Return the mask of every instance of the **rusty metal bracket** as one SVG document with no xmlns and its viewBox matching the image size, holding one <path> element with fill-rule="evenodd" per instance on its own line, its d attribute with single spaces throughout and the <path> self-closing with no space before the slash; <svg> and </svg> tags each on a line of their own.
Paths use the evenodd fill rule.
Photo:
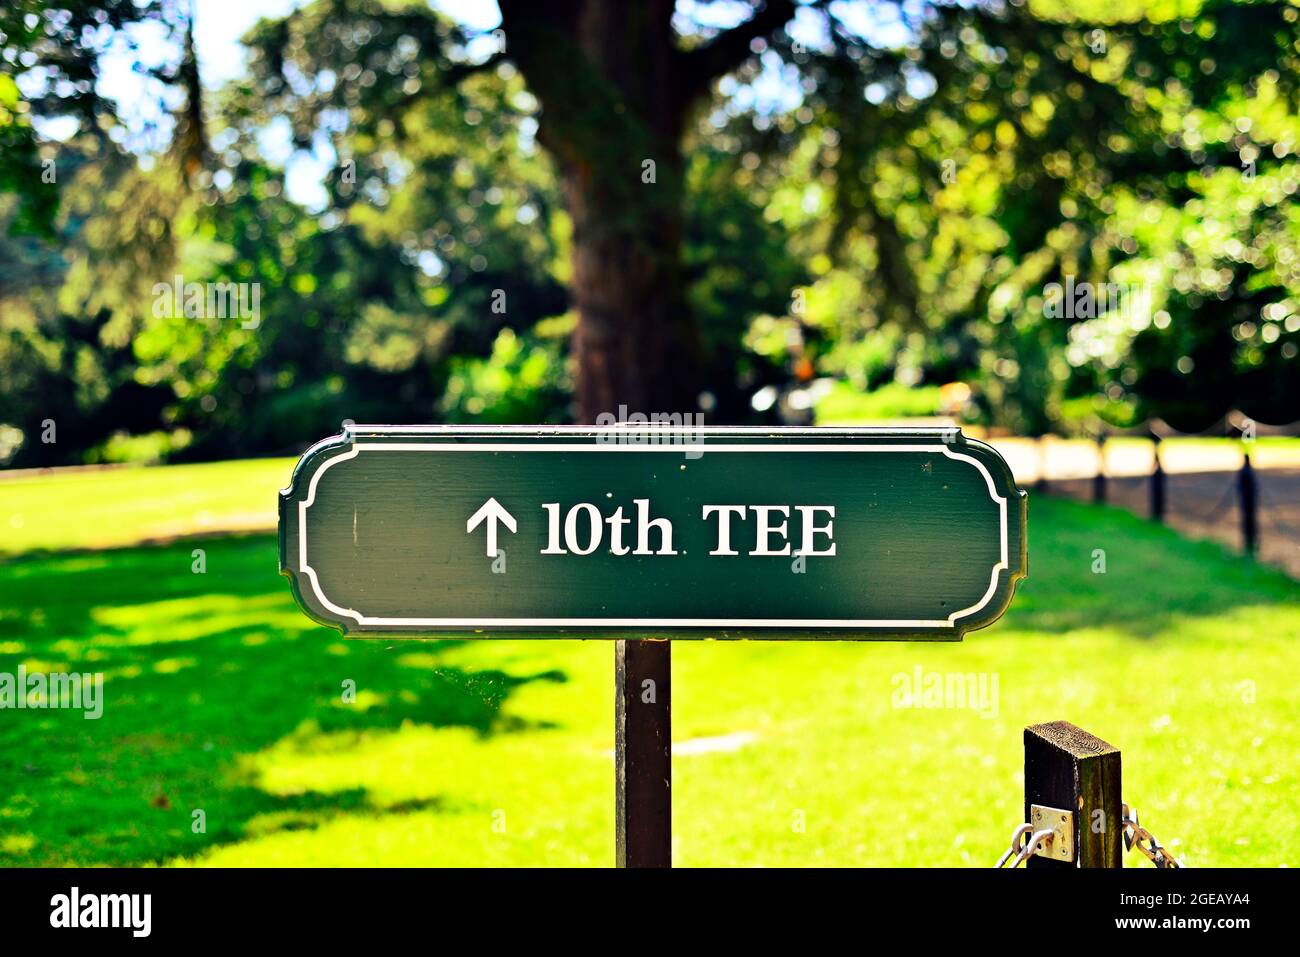
<svg viewBox="0 0 1300 957">
<path fill-rule="evenodd" d="M 1066 862 L 1073 862 L 1075 853 L 1074 840 L 1074 815 L 1071 811 L 1039 805 L 1031 805 L 1030 822 L 1034 833 L 1045 830 L 1052 831 L 1052 838 L 1040 842 L 1033 855 Z"/>
</svg>

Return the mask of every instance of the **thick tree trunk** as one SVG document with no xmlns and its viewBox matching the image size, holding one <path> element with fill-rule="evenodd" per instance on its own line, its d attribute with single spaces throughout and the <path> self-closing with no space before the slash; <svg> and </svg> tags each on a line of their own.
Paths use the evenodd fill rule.
<svg viewBox="0 0 1300 957">
<path fill-rule="evenodd" d="M 698 358 L 691 342 L 680 267 L 682 235 L 681 215 L 658 199 L 621 204 L 627 226 L 610 228 L 605 217 L 612 203 L 582 170 L 565 171 L 565 190 L 573 227 L 573 291 L 578 320 L 572 340 L 576 368 L 575 411 L 579 420 L 591 422 L 602 412 L 618 414 L 620 405 L 641 413 L 695 411 L 697 391 L 692 380 Z M 642 186 L 642 190 L 680 195 L 679 187 L 665 176 L 656 183 Z M 662 157 L 657 163 L 657 176 L 664 176 Z"/>
<path fill-rule="evenodd" d="M 501 3 L 510 51 L 543 104 L 539 138 L 557 159 L 572 225 L 572 289 L 578 320 L 572 344 L 577 370 L 574 414 L 583 423 L 626 405 L 628 412 L 693 412 L 696 408 L 700 362 L 682 280 L 683 185 L 680 140 L 687 104 L 674 74 L 674 40 L 671 28 L 672 0 L 577 0 L 569 3 L 507 2 Z"/>
</svg>

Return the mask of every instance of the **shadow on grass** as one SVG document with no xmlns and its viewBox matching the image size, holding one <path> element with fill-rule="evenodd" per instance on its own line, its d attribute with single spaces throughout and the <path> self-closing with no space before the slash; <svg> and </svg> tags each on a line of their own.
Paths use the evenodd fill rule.
<svg viewBox="0 0 1300 957">
<path fill-rule="evenodd" d="M 332 735 L 352 737 L 418 726 L 467 728 L 484 737 L 535 727 L 501 712 L 512 691 L 530 681 L 565 681 L 564 673 L 516 674 L 451 666 L 441 659 L 458 641 L 343 641 L 335 632 L 316 626 L 298 611 L 277 568 L 276 541 L 271 536 L 247 536 L 141 548 L 9 560 L 0 565 L 0 672 L 67 671 L 105 674 L 103 716 L 89 721 L 77 710 L 0 710 L 0 865 L 131 865 L 159 862 L 273 830 L 308 828 L 348 811 L 395 815 L 441 808 L 439 797 L 377 807 L 363 788 L 278 795 L 260 789 L 242 760 L 289 738 L 300 748 L 329 747 Z M 202 809 L 206 832 L 194 833 L 195 809 Z M 206 572 L 193 571 L 200 548 Z"/>
<path fill-rule="evenodd" d="M 518 673 L 453 666 L 447 653 L 461 641 L 346 641 L 311 623 L 293 604 L 286 581 L 277 574 L 276 542 L 270 535 L 177 543 L 162 547 L 31 557 L 0 563 L 0 672 L 69 670 L 106 673 L 104 717 L 86 721 L 78 711 L 0 711 L 0 865 L 141 864 L 193 857 L 214 848 L 270 834 L 321 827 L 344 815 L 374 817 L 463 811 L 466 797 L 398 789 L 385 799 L 356 784 L 352 762 L 355 744 L 420 727 L 467 729 L 474 736 L 506 735 L 532 726 L 502 711 L 513 692 L 530 682 L 566 680 L 562 672 Z M 1011 629 L 1050 636 L 1103 627 L 1139 639 L 1172 634 L 1189 618 L 1218 616 L 1237 608 L 1297 605 L 1300 587 L 1286 576 L 1208 543 L 1193 542 L 1125 512 L 1034 496 L 1030 505 L 1030 573 L 1005 620 Z M 319 775 L 267 783 L 257 768 L 280 771 L 300 757 L 327 757 L 344 756 L 336 788 L 313 789 Z M 356 682 L 356 703 L 343 704 L 344 682 Z M 206 832 L 192 831 L 195 809 L 204 811 Z M 202 549 L 206 574 L 194 574 L 195 549 Z M 369 751 L 373 762 L 385 761 L 383 746 Z M 997 629 L 969 640 L 996 640 Z"/>
<path fill-rule="evenodd" d="M 1189 618 L 1219 615 L 1236 607 L 1293 604 L 1300 600 L 1300 585 L 1278 570 L 1235 554 L 1217 542 L 1188 540 L 1170 529 L 1114 507 L 1088 505 L 1031 493 L 1029 516 L 1029 580 L 1022 582 L 1004 622 L 1015 629 L 1053 633 L 1092 628 L 1116 628 L 1136 638 L 1149 638 Z"/>
</svg>

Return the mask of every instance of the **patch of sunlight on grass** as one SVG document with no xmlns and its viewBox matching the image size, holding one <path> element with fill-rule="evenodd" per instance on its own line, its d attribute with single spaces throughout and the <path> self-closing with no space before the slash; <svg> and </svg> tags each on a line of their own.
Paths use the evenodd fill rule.
<svg viewBox="0 0 1300 957">
<path fill-rule="evenodd" d="M 1263 847 L 1236 843 L 1253 832 L 1250 819 L 1296 818 L 1291 796 L 1299 783 L 1293 761 L 1278 758 L 1296 750 L 1296 700 L 1287 683 L 1270 677 L 1300 666 L 1293 611 L 1290 621 L 1275 619 L 1273 633 L 1230 640 L 1232 615 L 1219 620 L 1214 642 L 1170 634 L 1155 642 L 1136 643 L 1115 630 L 1056 635 L 1050 645 L 1003 628 L 970 637 L 960 646 L 778 646 L 758 660 L 729 644 L 683 643 L 674 648 L 674 738 L 718 732 L 720 713 L 737 729 L 762 721 L 761 738 L 739 753 L 706 755 L 674 765 L 674 815 L 692 822 L 691 839 L 678 835 L 677 860 L 682 865 L 718 863 L 792 865 L 815 863 L 989 865 L 1022 813 L 1021 727 L 1063 717 L 1116 744 L 1124 754 L 1125 799 L 1141 808 L 1145 821 L 1190 863 L 1226 865 L 1295 863 L 1300 846 L 1294 826 Z M 926 672 L 981 673 L 998 676 L 998 705 L 991 718 L 975 710 L 893 708 L 892 676 L 911 673 L 918 665 Z M 779 706 L 764 690 L 779 686 Z"/>
<path fill-rule="evenodd" d="M 254 860 L 261 864 L 289 864 L 312 859 L 325 866 L 354 864 L 453 865 L 552 863 L 571 865 L 608 864 L 612 857 L 613 815 L 609 797 L 613 761 L 566 734 L 484 737 L 467 729 L 436 729 L 410 724 L 394 731 L 297 736 L 248 759 L 241 767 L 266 792 L 281 795 L 344 793 L 360 787 L 366 796 L 366 813 L 345 813 L 306 832 L 271 833 L 210 853 L 198 862 L 231 867 Z"/>
<path fill-rule="evenodd" d="M 126 467 L 74 472 L 57 470 L 36 474 L 0 476 L 0 515 L 9 516 L 11 526 L 0 540 L 0 553 L 17 553 L 38 549 L 106 548 L 136 543 L 145 539 L 171 537 L 202 532 L 274 529 L 276 520 L 277 492 L 289 482 L 294 459 L 260 459 L 186 465 L 150 467 Z"/>
<path fill-rule="evenodd" d="M 303 628 L 310 627 L 292 606 L 286 608 L 283 596 L 273 594 L 254 597 L 217 594 L 194 596 L 120 606 L 103 606 L 92 609 L 91 618 L 97 624 L 126 634 L 101 634 L 92 639 L 92 644 L 107 647 L 120 647 L 193 641 L 223 633 L 250 623 L 296 625 Z"/>
<path fill-rule="evenodd" d="M 580 808 L 543 823 L 524 815 L 512 815 L 508 808 L 463 810 L 450 808 L 375 816 L 367 813 L 345 814 L 315 829 L 280 832 L 216 850 L 192 863 L 221 867 L 256 866 L 279 867 L 349 867 L 472 866 L 497 867 L 522 865 L 560 867 L 607 866 L 613 858 L 612 810 L 603 821 L 596 815 L 579 816 Z"/>
<path fill-rule="evenodd" d="M 397 660 L 399 664 L 405 667 L 421 669 L 431 669 L 437 665 L 440 660 L 439 656 L 422 652 L 402 654 Z"/>
<path fill-rule="evenodd" d="M 68 662 L 48 659 L 28 658 L 21 662 L 21 665 L 29 676 L 36 673 L 47 674 L 70 671 Z"/>
<path fill-rule="evenodd" d="M 0 837 L 0 853 L 19 855 L 28 853 L 36 846 L 37 840 L 34 834 L 15 834 Z"/>
<path fill-rule="evenodd" d="M 373 708 L 381 707 L 388 699 L 390 695 L 382 695 L 372 690 L 361 690 L 356 692 L 355 700 L 349 703 L 342 700 L 341 696 L 332 702 L 333 706 L 338 709 L 353 710 L 364 712 Z"/>
</svg>

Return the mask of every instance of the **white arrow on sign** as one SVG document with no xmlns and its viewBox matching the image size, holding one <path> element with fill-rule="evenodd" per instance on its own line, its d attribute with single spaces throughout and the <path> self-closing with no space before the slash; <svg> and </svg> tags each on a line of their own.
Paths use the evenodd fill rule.
<svg viewBox="0 0 1300 957">
<path fill-rule="evenodd" d="M 477 526 L 487 520 L 486 541 L 486 556 L 494 559 L 497 554 L 497 522 L 501 521 L 512 534 L 517 531 L 516 520 L 494 497 L 490 497 L 467 521 L 467 533 L 473 532 Z"/>
</svg>

